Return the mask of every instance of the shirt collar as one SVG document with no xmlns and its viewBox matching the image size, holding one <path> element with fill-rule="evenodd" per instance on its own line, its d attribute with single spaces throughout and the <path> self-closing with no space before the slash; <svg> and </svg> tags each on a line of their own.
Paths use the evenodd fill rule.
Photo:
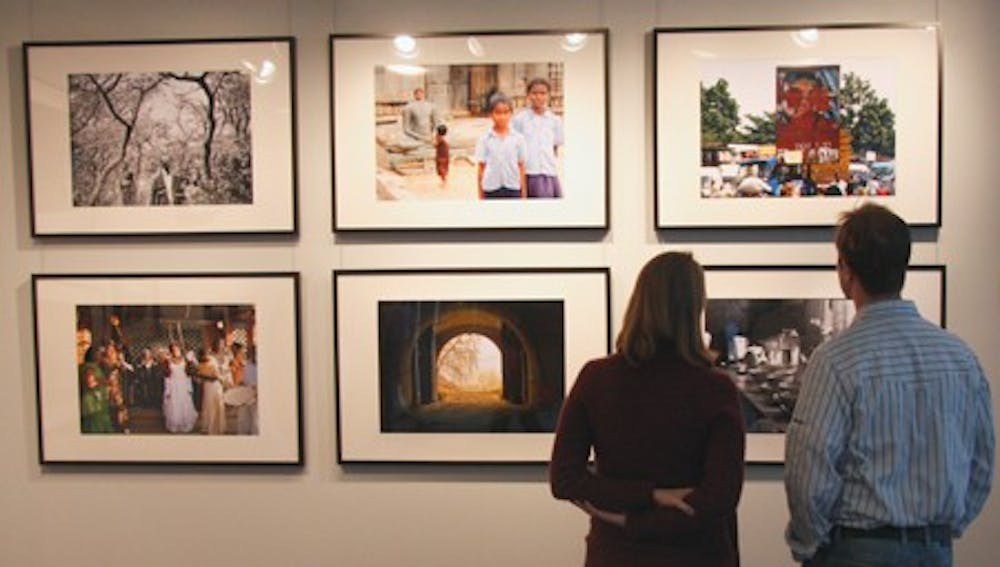
<svg viewBox="0 0 1000 567">
<path fill-rule="evenodd" d="M 508 128 L 504 138 L 500 138 L 499 134 L 497 134 L 492 125 L 487 132 L 487 136 L 498 139 L 504 139 L 509 138 L 516 135 L 520 135 L 512 128 Z"/>
<path fill-rule="evenodd" d="M 890 299 L 873 302 L 867 305 L 860 310 L 857 315 L 857 319 L 871 317 L 897 315 L 918 315 L 918 312 L 913 301 L 904 299 Z"/>
</svg>

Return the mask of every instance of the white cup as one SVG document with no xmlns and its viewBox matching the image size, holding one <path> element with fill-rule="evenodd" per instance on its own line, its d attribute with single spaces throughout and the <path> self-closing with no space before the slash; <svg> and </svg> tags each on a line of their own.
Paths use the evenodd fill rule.
<svg viewBox="0 0 1000 567">
<path fill-rule="evenodd" d="M 743 360 L 746 356 L 749 343 L 747 337 L 740 335 L 733 336 L 734 353 L 737 361 Z"/>
</svg>

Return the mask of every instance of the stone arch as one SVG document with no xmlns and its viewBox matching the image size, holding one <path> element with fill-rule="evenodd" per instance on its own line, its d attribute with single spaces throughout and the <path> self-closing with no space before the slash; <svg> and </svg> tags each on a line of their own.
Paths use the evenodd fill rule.
<svg viewBox="0 0 1000 567">
<path fill-rule="evenodd" d="M 501 398 L 506 402 L 519 405 L 530 403 L 533 395 L 530 385 L 539 371 L 537 353 L 518 324 L 502 314 L 484 304 L 470 306 L 460 305 L 446 308 L 441 312 L 428 314 L 422 318 L 405 353 L 407 371 L 402 374 L 409 379 L 401 390 L 409 393 L 409 406 L 415 407 L 436 402 L 437 361 L 441 350 L 448 341 L 461 333 L 472 333 L 484 336 L 495 343 L 501 351 L 503 372 Z"/>
</svg>

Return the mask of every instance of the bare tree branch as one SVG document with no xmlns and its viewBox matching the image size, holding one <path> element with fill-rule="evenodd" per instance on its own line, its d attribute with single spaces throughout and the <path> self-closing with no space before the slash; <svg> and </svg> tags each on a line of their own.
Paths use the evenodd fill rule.
<svg viewBox="0 0 1000 567">
<path fill-rule="evenodd" d="M 141 86 L 137 89 L 138 94 L 129 119 L 125 116 L 112 99 L 110 94 L 119 86 L 123 74 L 114 74 L 110 76 L 102 83 L 95 74 L 86 74 L 88 78 L 94 86 L 113 118 L 123 126 L 125 130 L 117 158 L 109 162 L 107 166 L 100 171 L 88 201 L 91 205 L 95 204 L 101 192 L 104 178 L 124 161 L 140 112 L 143 103 L 147 95 L 160 85 L 163 81 L 162 76 L 145 87 Z"/>
</svg>

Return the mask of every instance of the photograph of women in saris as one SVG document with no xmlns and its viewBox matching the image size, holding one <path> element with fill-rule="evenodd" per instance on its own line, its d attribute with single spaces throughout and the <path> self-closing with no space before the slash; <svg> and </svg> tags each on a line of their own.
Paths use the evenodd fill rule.
<svg viewBox="0 0 1000 567">
<path fill-rule="evenodd" d="M 251 305 L 77 305 L 77 359 L 82 433 L 119 434 L 170 434 L 257 435 L 257 384 L 255 307 Z"/>
</svg>

